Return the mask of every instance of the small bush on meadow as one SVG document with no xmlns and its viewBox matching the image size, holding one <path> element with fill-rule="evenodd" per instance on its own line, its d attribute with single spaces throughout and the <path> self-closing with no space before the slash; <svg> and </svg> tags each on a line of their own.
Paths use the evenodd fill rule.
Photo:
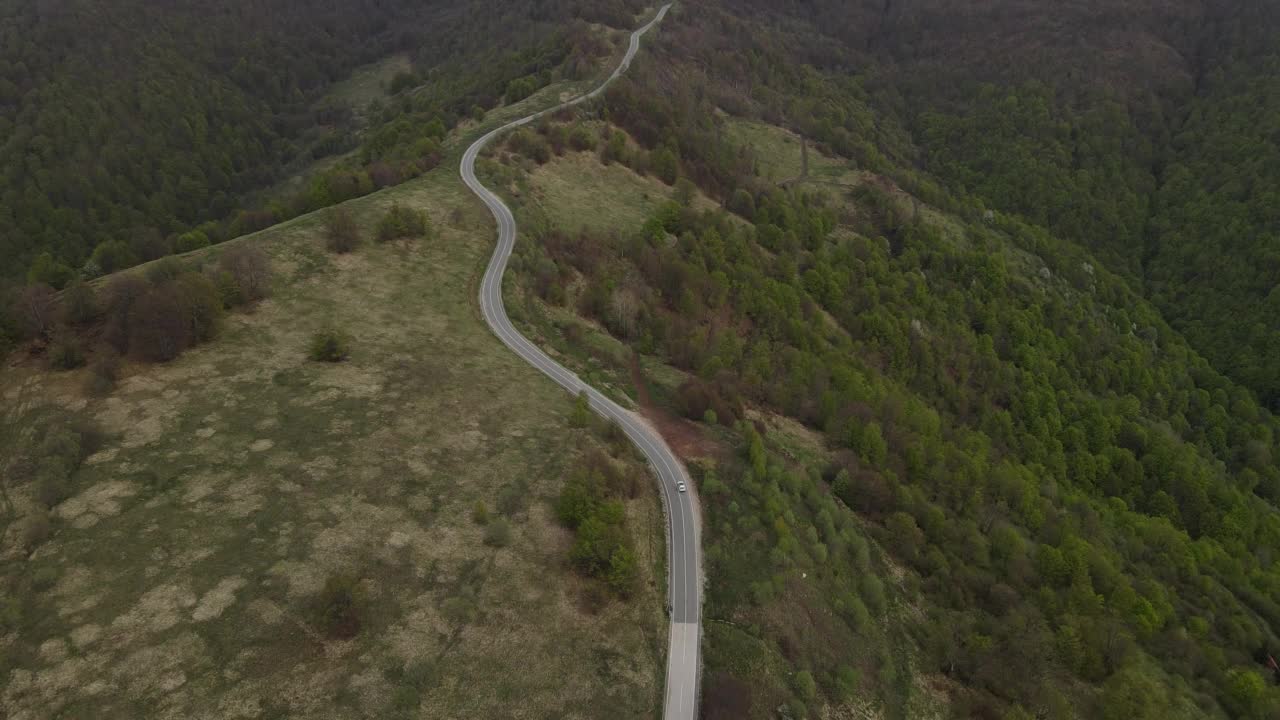
<svg viewBox="0 0 1280 720">
<path fill-rule="evenodd" d="M 100 307 L 95 293 L 92 288 L 82 281 L 76 279 L 64 289 L 61 298 L 62 319 L 64 323 L 77 325 L 87 323 L 97 318 L 100 313 Z"/>
<path fill-rule="evenodd" d="M 316 604 L 317 623 L 322 631 L 329 637 L 337 639 L 350 639 L 359 633 L 362 626 L 367 603 L 364 589 L 357 577 L 344 574 L 334 574 L 327 579 Z"/>
<path fill-rule="evenodd" d="M 484 542 L 487 546 L 498 548 L 505 547 L 510 544 L 512 533 L 509 523 L 504 518 L 492 518 L 486 527 L 484 538 Z"/>
<path fill-rule="evenodd" d="M 109 347 L 98 349 L 93 360 L 89 365 L 89 374 L 86 380 L 85 387 L 86 393 L 93 396 L 105 396 L 114 390 L 118 379 L 120 364 L 119 356 Z"/>
<path fill-rule="evenodd" d="M 325 231 L 326 246 L 329 251 L 340 254 L 349 253 L 355 250 L 360 243 L 360 235 L 358 226 L 350 210 L 344 207 L 336 207 L 328 213 L 326 220 Z"/>
<path fill-rule="evenodd" d="M 335 363 L 346 360 L 349 356 L 350 344 L 346 336 L 333 329 L 325 329 L 313 335 L 309 347 L 308 356 L 315 361 Z"/>
<path fill-rule="evenodd" d="M 47 349 L 47 360 L 50 368 L 57 370 L 71 370 L 82 366 L 85 362 L 85 355 L 79 338 L 71 331 L 64 329 L 55 332 L 54 336 Z"/>
<path fill-rule="evenodd" d="M 431 234 L 431 227 L 428 216 L 425 212 L 405 207 L 395 202 L 378 224 L 375 238 L 381 243 L 403 238 L 429 238 Z"/>
</svg>

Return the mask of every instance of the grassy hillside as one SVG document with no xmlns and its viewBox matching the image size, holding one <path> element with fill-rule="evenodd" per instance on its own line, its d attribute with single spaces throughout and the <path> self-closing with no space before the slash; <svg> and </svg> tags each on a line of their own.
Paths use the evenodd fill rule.
<svg viewBox="0 0 1280 720">
<path fill-rule="evenodd" d="M 44 517 L 38 483 L 8 467 L 1 513 L 0 713 L 8 717 L 439 717 L 447 715 L 603 718 L 652 717 L 660 702 L 665 636 L 661 607 L 664 548 L 661 510 L 648 484 L 624 506 L 641 576 L 630 600 L 618 600 L 570 567 L 572 535 L 557 523 L 552 502 L 588 453 L 612 452 L 625 473 L 644 473 L 627 449 L 594 430 L 571 427 L 571 400 L 495 342 L 474 308 L 475 283 L 491 248 L 491 222 L 449 166 L 402 186 L 347 204 L 366 236 L 393 201 L 429 212 L 437 230 L 431 239 L 365 245 L 348 256 L 325 252 L 322 219 L 311 215 L 238 241 L 265 249 L 275 269 L 271 296 L 247 314 L 228 316 L 217 338 L 166 365 L 126 364 L 118 389 L 103 399 L 83 395 L 83 370 L 54 375 L 18 356 L 0 376 L 4 404 L 2 456 L 13 463 L 74 421 L 97 429 L 83 434 L 86 455 L 40 535 L 29 535 L 31 517 Z M 325 601 L 332 583 L 349 583 L 360 629 L 350 638 L 327 635 Z M 351 359 L 335 366 L 307 360 L 311 334 L 328 326 L 351 336 Z M 216 252 L 208 249 L 183 260 L 198 265 Z"/>
</svg>

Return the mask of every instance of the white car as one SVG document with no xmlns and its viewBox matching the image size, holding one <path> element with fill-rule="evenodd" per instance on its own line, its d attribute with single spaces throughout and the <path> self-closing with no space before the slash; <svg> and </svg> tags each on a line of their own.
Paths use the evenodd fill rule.
<svg viewBox="0 0 1280 720">
<path fill-rule="evenodd" d="M 684 493 L 688 490 L 685 483 L 681 481 L 677 482 L 677 487 L 679 492 Z"/>
</svg>

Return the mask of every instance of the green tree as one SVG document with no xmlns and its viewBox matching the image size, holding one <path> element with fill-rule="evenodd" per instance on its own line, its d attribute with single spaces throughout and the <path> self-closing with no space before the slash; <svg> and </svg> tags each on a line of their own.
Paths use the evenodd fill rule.
<svg viewBox="0 0 1280 720">
<path fill-rule="evenodd" d="M 1245 718 L 1262 717 L 1262 703 L 1266 690 L 1266 684 L 1259 673 L 1249 670 L 1236 668 L 1229 670 L 1226 676 L 1226 700 L 1228 706 L 1237 717 Z"/>
<path fill-rule="evenodd" d="M 807 703 L 813 701 L 817 694 L 817 685 L 811 673 L 807 670 L 801 670 L 795 674 L 794 679 L 796 690 L 800 698 Z"/>
<path fill-rule="evenodd" d="M 1103 720 L 1155 720 L 1168 717 L 1169 708 L 1167 692 L 1161 684 L 1151 676 L 1146 669 L 1130 665 L 1115 673 L 1104 683 L 1100 701 Z"/>
<path fill-rule="evenodd" d="M 510 544 L 512 532 L 509 522 L 505 519 L 500 517 L 491 519 L 487 524 L 484 535 L 484 543 L 489 546 L 497 548 L 505 547 Z"/>
<path fill-rule="evenodd" d="M 89 285 L 77 279 L 71 282 L 63 291 L 61 297 L 61 312 L 63 321 L 69 324 L 82 324 L 87 323 L 95 319 L 100 315 L 101 311 L 96 294 Z"/>
<path fill-rule="evenodd" d="M 28 282 L 32 284 L 45 284 L 57 288 L 62 288 L 74 278 L 75 272 L 68 266 L 55 260 L 50 253 L 45 252 L 38 255 L 33 262 L 28 272 L 27 277 Z"/>
<path fill-rule="evenodd" d="M 120 240 L 111 240 L 103 242 L 96 246 L 89 262 L 100 274 L 110 274 L 138 264 L 139 259 L 128 243 Z"/>
<path fill-rule="evenodd" d="M 204 231 L 196 229 L 182 234 L 177 237 L 175 243 L 175 252 L 181 254 L 192 252 L 207 247 L 211 244 L 208 236 Z"/>
<path fill-rule="evenodd" d="M 670 148 L 664 147 L 653 152 L 650 157 L 650 167 L 656 176 L 668 185 L 674 185 L 679 177 L 679 161 L 677 155 Z"/>
<path fill-rule="evenodd" d="M 391 207 L 379 222 L 376 231 L 376 237 L 379 242 L 385 242 L 396 239 L 405 238 L 429 238 L 431 233 L 431 227 L 426 213 L 402 206 L 398 203 L 393 203 Z"/>
</svg>

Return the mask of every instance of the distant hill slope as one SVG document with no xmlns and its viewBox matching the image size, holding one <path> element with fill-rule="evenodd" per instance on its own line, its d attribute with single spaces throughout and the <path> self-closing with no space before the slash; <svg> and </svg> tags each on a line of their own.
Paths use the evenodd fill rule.
<svg viewBox="0 0 1280 720">
<path fill-rule="evenodd" d="M 1280 408 L 1280 315 L 1276 311 L 1280 168 L 1274 120 L 1280 113 L 1275 52 L 1280 43 L 1280 5 L 1239 0 L 1072 0 L 999 0 L 978 4 L 919 0 L 777 3 L 729 0 L 724 5 L 748 16 L 771 18 L 793 57 L 829 71 L 855 74 L 878 108 L 910 131 L 909 158 L 959 194 L 969 194 L 992 207 L 1013 212 L 1091 250 L 1148 296 L 1216 367 L 1250 388 L 1271 408 Z"/>
<path fill-rule="evenodd" d="M 476 108 L 489 109 L 503 100 L 510 81 L 531 75 L 529 91 L 547 83 L 554 68 L 580 72 L 601 39 L 581 31 L 575 20 L 630 22 L 640 3 L 630 0 L 601 3 L 561 0 L 516 5 L 488 0 L 373 1 L 285 0 L 217 3 L 124 1 L 107 4 L 78 1 L 36 4 L 6 0 L 0 6 L 0 277 L 21 277 L 40 253 L 51 255 L 35 276 L 59 284 L 83 266 L 98 245 L 115 240 L 124 245 L 97 259 L 93 271 L 109 271 L 174 250 L 174 234 L 197 229 L 217 242 L 245 229 L 229 222 L 247 194 L 279 181 L 296 157 L 333 155 L 361 144 L 344 131 L 347 109 L 315 105 L 326 89 L 359 66 L 403 51 L 417 60 L 415 70 L 393 79 L 393 91 L 429 84 L 427 98 L 396 97 L 393 116 L 427 115 L 382 134 L 363 161 L 393 161 L 376 185 L 422 171 L 399 169 L 428 155 L 443 133 L 429 126 L 432 120 L 451 126 Z M 315 202 L 285 212 L 262 208 L 250 231 L 313 208 Z M 447 64 L 447 70 L 433 77 L 431 69 Z"/>
</svg>

